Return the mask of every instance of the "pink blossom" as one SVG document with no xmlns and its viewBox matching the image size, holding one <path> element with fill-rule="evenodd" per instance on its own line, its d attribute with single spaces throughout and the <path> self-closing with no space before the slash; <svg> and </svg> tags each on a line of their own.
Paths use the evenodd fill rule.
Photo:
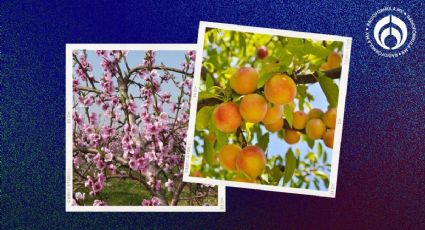
<svg viewBox="0 0 425 230">
<path fill-rule="evenodd" d="M 93 206 L 107 206 L 107 203 L 105 201 L 99 200 L 94 200 Z"/>
<path fill-rule="evenodd" d="M 166 188 L 167 188 L 169 192 L 173 191 L 174 187 L 174 183 L 171 179 L 167 179 L 169 180 L 164 184 Z"/>
<path fill-rule="evenodd" d="M 77 192 L 76 191 L 75 195 L 74 195 L 76 200 L 84 200 L 85 198 L 85 193 Z"/>
</svg>

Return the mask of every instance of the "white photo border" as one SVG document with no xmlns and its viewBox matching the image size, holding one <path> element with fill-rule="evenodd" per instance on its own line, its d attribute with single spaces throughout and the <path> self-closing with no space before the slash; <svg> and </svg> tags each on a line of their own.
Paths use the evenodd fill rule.
<svg viewBox="0 0 425 230">
<path fill-rule="evenodd" d="M 291 193 L 317 196 L 335 198 L 336 194 L 336 189 L 340 149 L 342 135 L 344 114 L 348 77 L 352 38 L 341 36 L 283 30 L 236 25 L 201 21 L 199 26 L 198 37 L 197 58 L 195 62 L 195 73 L 192 87 L 192 91 L 189 126 L 188 130 L 183 181 L 195 183 L 205 183 L 224 186 L 244 188 L 270 191 Z M 316 40 L 337 41 L 343 42 L 343 59 L 341 65 L 342 69 L 341 74 L 339 90 L 337 114 L 337 123 L 335 129 L 334 144 L 333 148 L 331 172 L 330 173 L 330 183 L 328 191 L 320 191 L 308 189 L 283 187 L 274 186 L 222 180 L 207 178 L 194 177 L 190 176 L 190 170 L 193 148 L 194 133 L 196 120 L 196 115 L 202 63 L 205 29 L 210 28 L 261 34 L 265 34 L 299 38 L 303 38 Z"/>
<path fill-rule="evenodd" d="M 226 212 L 225 190 L 225 186 L 218 186 L 218 202 L 217 206 L 72 206 L 72 193 L 73 189 L 72 178 L 73 173 L 72 160 L 72 100 L 73 96 L 72 87 L 72 50 L 123 50 L 144 51 L 148 50 L 163 51 L 177 51 L 196 50 L 196 44 L 66 44 L 66 173 L 66 185 L 65 208 L 66 212 Z"/>
</svg>

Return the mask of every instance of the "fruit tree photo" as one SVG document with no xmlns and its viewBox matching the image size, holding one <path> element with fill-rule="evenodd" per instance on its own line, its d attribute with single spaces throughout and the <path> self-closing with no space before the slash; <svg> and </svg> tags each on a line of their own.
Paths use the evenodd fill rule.
<svg viewBox="0 0 425 230">
<path fill-rule="evenodd" d="M 320 40 L 244 32 L 207 27 L 204 36 L 202 66 L 197 101 L 197 110 L 193 144 L 193 149 L 191 153 L 190 178 L 198 177 L 236 182 L 232 184 L 245 183 L 321 191 L 328 191 L 330 187 L 334 139 L 336 125 L 342 62 L 344 54 L 342 41 Z"/>
<path fill-rule="evenodd" d="M 182 174 L 189 113 L 189 102 L 194 69 L 195 51 L 171 50 L 145 50 L 97 50 L 76 49 L 72 51 L 72 199 L 72 206 L 218 206 L 219 191 L 217 186 L 187 183 L 182 181 Z"/>
</svg>

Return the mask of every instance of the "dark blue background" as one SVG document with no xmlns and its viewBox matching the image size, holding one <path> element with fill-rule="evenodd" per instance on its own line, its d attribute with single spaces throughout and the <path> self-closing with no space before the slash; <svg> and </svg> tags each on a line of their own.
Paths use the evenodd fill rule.
<svg viewBox="0 0 425 230">
<path fill-rule="evenodd" d="M 66 4 L 61 1 L 51 1 L 47 4 L 12 1 L 0 2 L 1 43 L 0 114 L 1 130 L 1 224 L 10 230 L 15 227 L 53 229 L 65 227 L 74 229 L 97 228 L 173 228 L 182 227 L 215 228 L 223 227 L 236 228 L 337 228 L 425 228 L 425 134 L 425 30 L 425 5 L 423 1 L 389 1 L 385 3 L 344 1 L 338 3 L 330 0 L 315 4 L 310 1 L 268 2 L 263 1 L 249 2 L 240 1 L 218 2 L 178 1 L 162 2 L 138 1 L 125 3 L 74 1 Z M 227 213 L 65 213 L 65 147 L 65 43 L 196 43 L 199 20 L 349 36 L 353 38 L 352 50 L 336 199 L 242 189 L 227 188 Z M 366 45 L 364 34 L 367 20 L 377 10 L 386 6 L 397 6 L 408 12 L 416 23 L 418 37 L 412 49 L 401 57 L 392 60 L 378 56 Z"/>
</svg>

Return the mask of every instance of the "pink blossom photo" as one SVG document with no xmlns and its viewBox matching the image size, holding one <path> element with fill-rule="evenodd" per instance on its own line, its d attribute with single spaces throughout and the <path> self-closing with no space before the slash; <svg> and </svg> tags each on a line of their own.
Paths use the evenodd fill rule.
<svg viewBox="0 0 425 230">
<path fill-rule="evenodd" d="M 221 212 L 225 210 L 224 187 L 193 183 L 182 182 L 186 138 L 189 119 L 190 100 L 196 54 L 193 45 L 67 45 L 67 174 L 66 211 L 216 211 Z"/>
</svg>

